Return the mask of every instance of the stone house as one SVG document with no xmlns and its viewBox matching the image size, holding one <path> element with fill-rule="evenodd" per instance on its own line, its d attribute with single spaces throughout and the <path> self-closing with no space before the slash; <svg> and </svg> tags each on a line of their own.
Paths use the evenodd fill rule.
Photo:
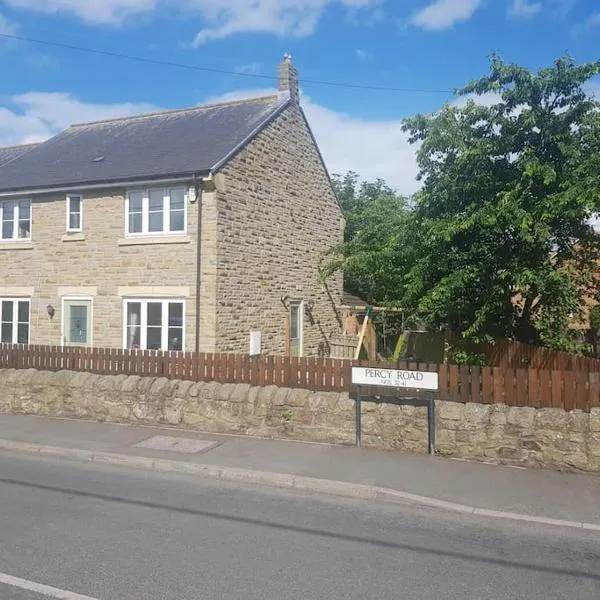
<svg viewBox="0 0 600 600">
<path fill-rule="evenodd" d="M 7 343 L 249 353 L 250 341 L 265 354 L 327 355 L 330 336 L 341 328 L 338 306 L 342 291 L 341 276 L 322 282 L 317 273 L 322 254 L 343 239 L 344 221 L 322 158 L 299 101 L 298 75 L 288 56 L 278 68 L 279 92 L 272 96 L 77 125 L 40 144 L 0 149 L 0 341 Z"/>
</svg>

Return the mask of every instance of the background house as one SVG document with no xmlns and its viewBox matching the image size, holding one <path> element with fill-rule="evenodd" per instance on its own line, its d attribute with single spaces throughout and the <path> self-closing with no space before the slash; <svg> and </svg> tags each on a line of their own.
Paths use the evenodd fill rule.
<svg viewBox="0 0 600 600">
<path fill-rule="evenodd" d="M 2 342 L 248 353 L 251 332 L 265 353 L 329 354 L 329 337 L 343 326 L 334 300 L 342 293 L 341 275 L 323 284 L 316 277 L 320 256 L 343 239 L 344 221 L 323 161 L 299 102 L 298 75 L 288 56 L 279 67 L 279 93 L 273 96 L 74 126 L 42 144 L 0 150 L 0 333 Z"/>
</svg>

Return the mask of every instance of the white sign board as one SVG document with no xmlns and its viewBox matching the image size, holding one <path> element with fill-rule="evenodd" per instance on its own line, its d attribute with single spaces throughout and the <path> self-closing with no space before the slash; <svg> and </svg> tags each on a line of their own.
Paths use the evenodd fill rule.
<svg viewBox="0 0 600 600">
<path fill-rule="evenodd" d="M 438 381 L 438 373 L 430 372 L 402 370 L 368 367 L 352 367 L 352 384 L 385 387 L 406 388 L 426 390 L 438 390 L 439 386 Z"/>
</svg>

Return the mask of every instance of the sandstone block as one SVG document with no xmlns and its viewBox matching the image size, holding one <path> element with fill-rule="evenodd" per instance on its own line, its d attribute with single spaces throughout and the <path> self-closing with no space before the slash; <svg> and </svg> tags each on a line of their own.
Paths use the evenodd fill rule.
<svg viewBox="0 0 600 600">
<path fill-rule="evenodd" d="M 535 421 L 535 428 L 541 430 L 545 430 L 566 431 L 569 420 L 569 415 L 564 410 L 557 408 L 546 408 L 537 410 Z"/>
<path fill-rule="evenodd" d="M 528 430 L 533 429 L 536 416 L 536 409 L 529 407 L 509 407 L 506 415 L 507 423 L 513 426 Z"/>
<path fill-rule="evenodd" d="M 589 423 L 590 431 L 595 432 L 600 432 L 600 408 L 592 408 L 590 414 L 589 419 Z"/>
<path fill-rule="evenodd" d="M 442 401 L 437 403 L 437 407 L 438 413 L 437 417 L 441 420 L 445 420 L 456 421 L 464 419 L 465 409 L 465 405 L 461 403 L 449 402 Z"/>
</svg>

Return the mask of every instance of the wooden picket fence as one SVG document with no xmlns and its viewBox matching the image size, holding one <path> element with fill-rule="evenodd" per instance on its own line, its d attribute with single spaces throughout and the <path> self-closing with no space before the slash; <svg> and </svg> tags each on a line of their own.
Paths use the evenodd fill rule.
<svg viewBox="0 0 600 600">
<path fill-rule="evenodd" d="M 264 356 L 253 358 L 246 355 L 168 352 L 24 345 L 0 345 L 0 369 L 30 369 L 54 371 L 66 370 L 109 375 L 133 375 L 197 381 L 228 383 L 244 383 L 256 386 L 275 386 L 334 392 L 351 391 L 351 366 L 370 366 L 378 368 L 395 368 L 439 372 L 439 399 L 464 403 L 469 402 L 488 404 L 497 403 L 535 408 L 554 407 L 568 410 L 579 409 L 585 411 L 600 406 L 600 372 L 496 367 L 478 367 L 400 362 L 395 364 L 373 363 L 324 358 L 299 358 L 276 356 Z"/>
</svg>

